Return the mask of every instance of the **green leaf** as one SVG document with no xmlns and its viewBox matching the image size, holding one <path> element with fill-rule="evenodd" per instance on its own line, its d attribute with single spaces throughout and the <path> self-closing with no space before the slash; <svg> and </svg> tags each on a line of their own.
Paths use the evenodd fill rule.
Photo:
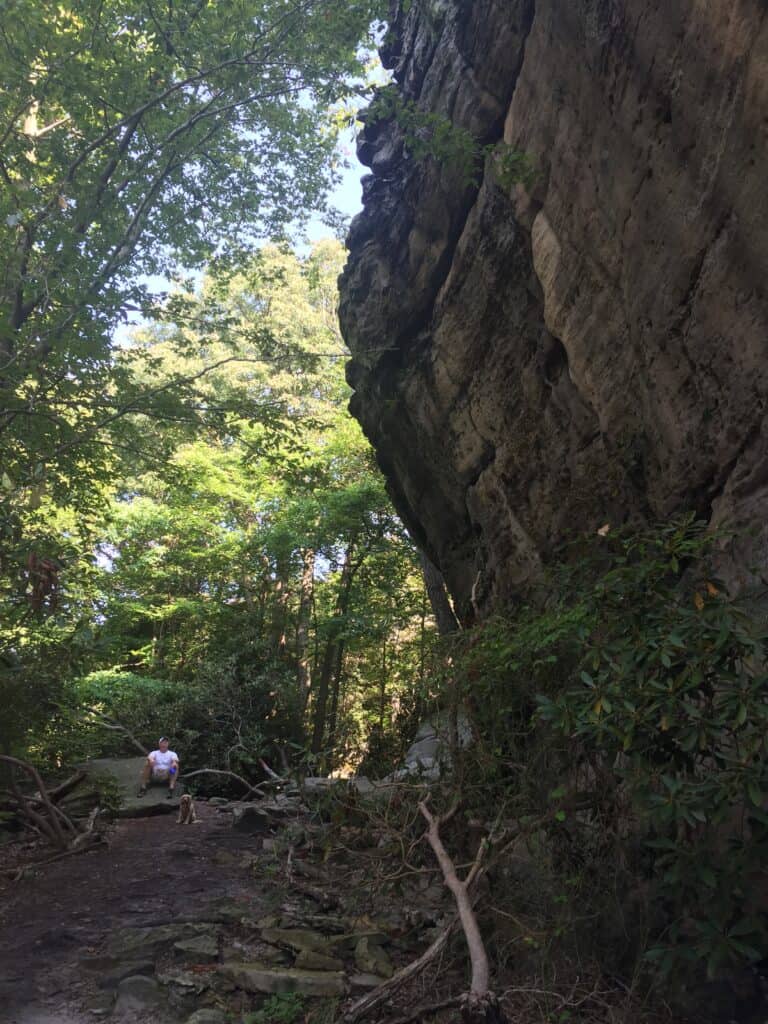
<svg viewBox="0 0 768 1024">
<path fill-rule="evenodd" d="M 747 784 L 747 792 L 752 803 L 756 807 L 761 807 L 763 803 L 763 793 L 761 788 L 755 780 L 749 780 Z"/>
<path fill-rule="evenodd" d="M 702 880 L 709 888 L 714 889 L 717 887 L 717 878 L 714 871 L 709 866 L 703 865 L 699 865 L 697 869 L 699 876 Z"/>
</svg>

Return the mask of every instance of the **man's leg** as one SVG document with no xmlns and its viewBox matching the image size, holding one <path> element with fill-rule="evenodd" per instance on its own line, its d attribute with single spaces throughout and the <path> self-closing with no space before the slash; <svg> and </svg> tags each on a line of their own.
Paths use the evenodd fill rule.
<svg viewBox="0 0 768 1024">
<path fill-rule="evenodd" d="M 139 789 L 138 796 L 144 796 L 145 794 L 151 778 L 152 766 L 148 759 L 147 760 L 142 770 Z"/>
<path fill-rule="evenodd" d="M 168 799 L 173 798 L 174 794 L 174 791 L 178 774 L 178 767 L 174 763 L 169 770 L 169 784 Z"/>
</svg>

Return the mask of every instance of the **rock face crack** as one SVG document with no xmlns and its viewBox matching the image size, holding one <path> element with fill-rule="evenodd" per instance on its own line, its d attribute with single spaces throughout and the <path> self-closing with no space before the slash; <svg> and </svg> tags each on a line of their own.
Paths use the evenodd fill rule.
<svg viewBox="0 0 768 1024">
<path fill-rule="evenodd" d="M 688 510 L 755 526 L 754 540 L 723 571 L 739 586 L 749 581 L 745 566 L 768 558 L 768 471 L 760 442 L 768 396 L 768 206 L 764 194 L 768 149 L 768 32 L 763 3 L 685 0 L 672 9 L 662 0 L 593 1 L 564 5 L 557 0 L 447 0 L 432 17 L 418 1 L 396 15 L 385 55 L 403 97 L 444 116 L 485 142 L 501 141 L 526 155 L 538 173 L 528 186 L 502 186 L 487 164 L 478 186 L 466 187 L 453 168 L 408 160 L 397 124 L 366 127 L 360 152 L 374 172 L 365 183 L 363 212 L 350 229 L 350 260 L 341 281 L 341 325 L 351 351 L 352 408 L 374 446 L 395 503 L 412 533 L 442 571 L 465 620 L 518 600 L 566 535 L 633 518 L 657 518 Z"/>
</svg>

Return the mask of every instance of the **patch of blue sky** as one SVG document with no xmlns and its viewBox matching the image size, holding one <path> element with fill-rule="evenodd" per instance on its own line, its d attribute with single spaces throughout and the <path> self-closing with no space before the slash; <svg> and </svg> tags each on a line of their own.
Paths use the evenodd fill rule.
<svg viewBox="0 0 768 1024">
<path fill-rule="evenodd" d="M 360 211 L 362 204 L 361 176 L 366 172 L 356 157 L 354 134 L 350 129 L 341 134 L 338 147 L 339 163 L 339 179 L 328 197 L 328 207 L 348 221 Z M 300 236 L 295 242 L 295 250 L 302 255 L 307 253 L 316 242 L 333 236 L 334 232 L 323 213 L 314 213 L 307 219 Z M 113 332 L 113 342 L 118 348 L 128 344 L 132 330 L 142 324 L 143 318 L 139 312 L 127 312 L 124 321 Z M 163 293 L 172 290 L 176 285 L 166 276 L 153 275 L 139 277 L 139 283 L 145 285 L 152 293 Z M 184 276 L 191 281 L 200 281 L 203 273 L 200 269 L 184 271 Z"/>
</svg>

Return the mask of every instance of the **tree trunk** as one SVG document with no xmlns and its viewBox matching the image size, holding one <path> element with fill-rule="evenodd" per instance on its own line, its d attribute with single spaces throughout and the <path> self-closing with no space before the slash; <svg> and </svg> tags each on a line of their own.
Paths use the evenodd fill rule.
<svg viewBox="0 0 768 1024">
<path fill-rule="evenodd" d="M 306 707 L 308 697 L 311 684 L 311 667 L 309 655 L 309 627 L 313 596 L 315 559 L 315 551 L 309 547 L 303 551 L 302 556 L 303 565 L 300 592 L 296 637 L 297 661 L 297 680 L 302 708 Z"/>
<path fill-rule="evenodd" d="M 314 697 L 313 717 L 314 715 L 312 742 L 311 749 L 314 754 L 319 753 L 322 748 L 325 731 L 326 713 L 333 663 L 335 655 L 335 643 L 329 636 L 325 649 L 321 668 Z"/>
<path fill-rule="evenodd" d="M 460 629 L 460 625 L 450 602 L 442 574 L 426 556 L 422 551 L 419 554 L 425 586 L 438 627 L 438 631 L 441 636 L 456 632 Z"/>
<path fill-rule="evenodd" d="M 342 678 L 345 642 L 341 637 L 335 644 L 335 653 L 331 686 L 331 703 L 328 730 L 328 747 L 333 748 L 336 741 L 336 734 L 340 693 L 341 678 Z"/>
<path fill-rule="evenodd" d="M 343 641 L 341 636 L 349 603 L 351 588 L 355 572 L 361 563 L 360 559 L 353 564 L 354 540 L 349 545 L 345 555 L 334 612 L 334 616 L 329 628 L 315 700 L 312 745 L 312 753 L 319 753 L 323 747 L 328 706 L 328 699 L 333 683 L 336 693 L 343 657 Z"/>
<path fill-rule="evenodd" d="M 280 560 L 277 565 L 273 591 L 273 611 L 271 635 L 271 649 L 275 655 L 282 658 L 286 651 L 286 627 L 288 611 L 288 567 Z"/>
<path fill-rule="evenodd" d="M 384 720 L 386 692 L 387 650 L 386 636 L 383 641 L 381 674 L 379 692 L 379 726 L 383 738 L 384 731 Z"/>
</svg>

